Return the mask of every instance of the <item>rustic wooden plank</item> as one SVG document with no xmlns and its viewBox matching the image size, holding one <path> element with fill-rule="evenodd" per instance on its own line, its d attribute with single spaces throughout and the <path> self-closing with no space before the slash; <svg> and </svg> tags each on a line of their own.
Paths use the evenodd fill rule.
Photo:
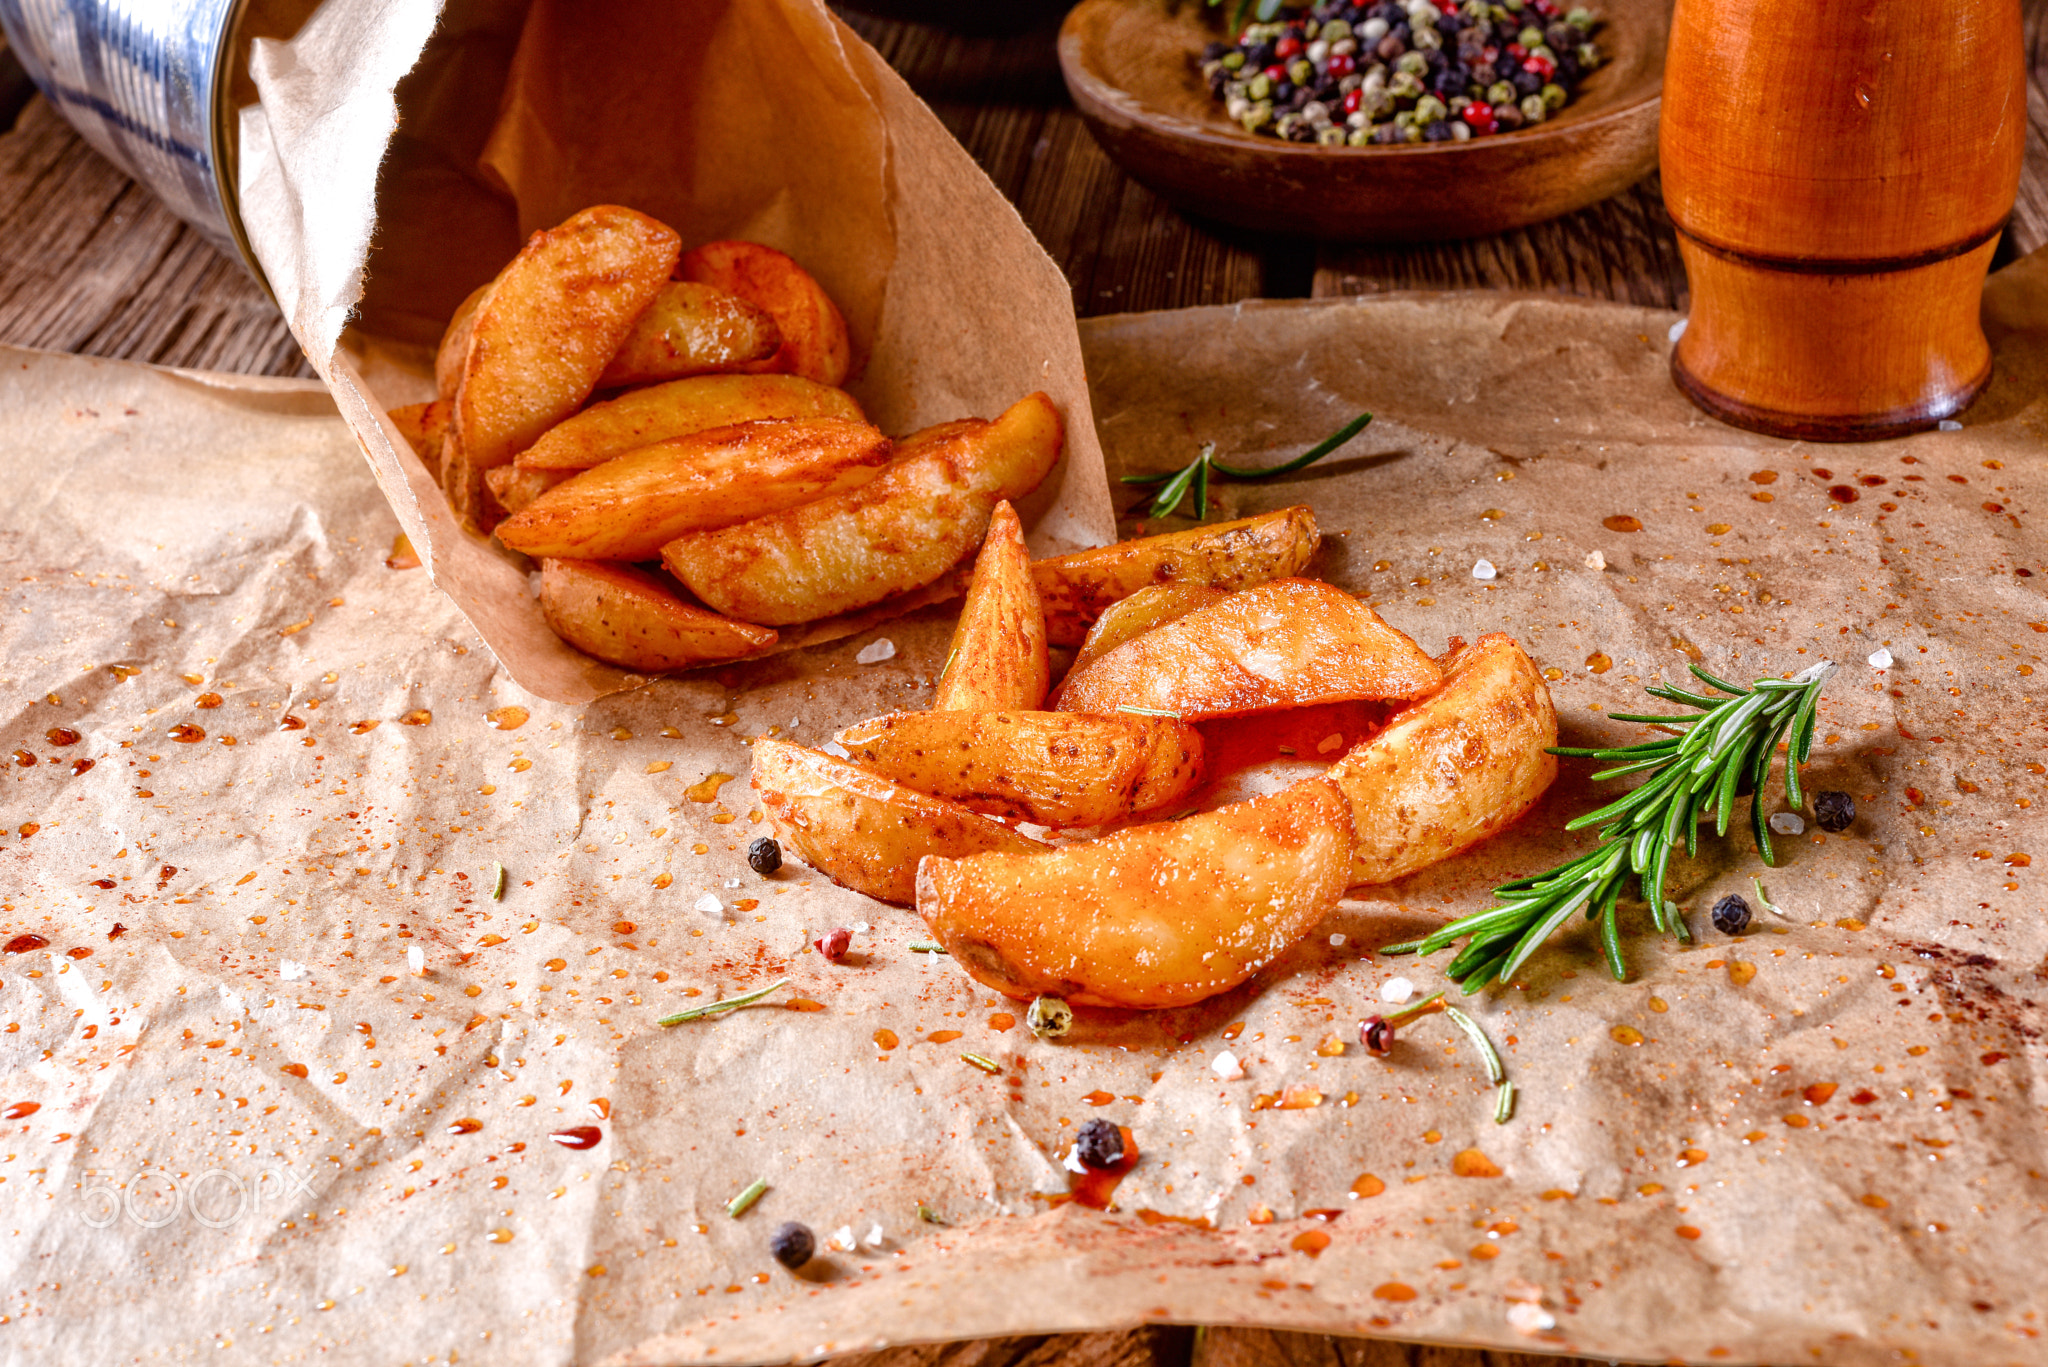
<svg viewBox="0 0 2048 1367">
<path fill-rule="evenodd" d="M 842 1356 L 831 1360 L 835 1367 L 1190 1367 L 1195 1330 L 1168 1326 L 1102 1333 L 1012 1337 L 915 1346 Z"/>
<path fill-rule="evenodd" d="M 1605 1363 L 1587 1359 L 1404 1343 L 1387 1340 L 1329 1336 L 1258 1329 L 1212 1328 L 1205 1331 L 1191 1367 L 1606 1367 Z"/>
</svg>

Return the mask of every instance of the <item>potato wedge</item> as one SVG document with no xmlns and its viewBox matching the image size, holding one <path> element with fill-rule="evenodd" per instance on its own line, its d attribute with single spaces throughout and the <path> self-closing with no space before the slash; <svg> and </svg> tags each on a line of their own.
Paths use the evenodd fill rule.
<svg viewBox="0 0 2048 1367">
<path fill-rule="evenodd" d="M 458 306 L 450 321 L 437 350 L 435 365 L 435 378 L 439 399 L 453 401 L 460 383 L 475 314 L 495 283 L 494 279 L 476 288 Z"/>
<path fill-rule="evenodd" d="M 1196 729 L 1170 719 L 1135 716 L 1093 716 L 1036 711 L 898 713 L 863 722 L 841 732 L 837 739 L 853 761 L 911 789 L 952 800 L 975 811 L 1056 827 L 1090 827 L 1152 813 L 1182 799 L 1202 777 L 1204 748 Z"/>
<path fill-rule="evenodd" d="M 601 388 L 670 380 L 684 377 L 735 370 L 746 364 L 774 356 L 781 347 L 781 332 L 767 310 L 711 285 L 674 280 L 662 287 L 649 307 L 642 313 L 599 378 Z"/>
<path fill-rule="evenodd" d="M 1359 841 L 1350 880 L 1353 885 L 1390 882 L 1462 851 L 1503 829 L 1536 802 L 1555 777 L 1558 762 L 1546 749 L 1557 744 L 1557 719 L 1547 687 L 1535 665 L 1510 636 L 1489 633 L 1469 648 L 1459 643 L 1441 659 L 1447 678 L 1438 692 L 1397 712 L 1378 736 L 1348 752 L 1329 774 L 1351 801 Z"/>
<path fill-rule="evenodd" d="M 938 580 L 981 540 L 996 502 L 1021 497 L 1040 484 L 1056 462 L 1062 442 L 1062 419 L 1046 395 L 1034 392 L 991 423 L 947 424 L 945 433 L 906 438 L 895 461 L 867 487 L 726 529 L 680 537 L 661 551 L 668 567 L 702 601 L 727 615 L 780 627 L 851 611 Z"/>
<path fill-rule="evenodd" d="M 388 415 L 428 470 L 438 475 L 442 454 L 442 448 L 451 414 L 451 405 L 445 400 L 435 400 L 390 410 Z"/>
<path fill-rule="evenodd" d="M 1047 615 L 1048 639 L 1054 645 L 1080 646 L 1090 627 L 1108 607 L 1148 585 L 1180 582 L 1231 590 L 1251 587 L 1274 579 L 1298 575 L 1310 562 L 1321 538 L 1311 509 L 1300 506 L 1186 531 L 1136 539 L 1037 562 L 1033 566 Z"/>
<path fill-rule="evenodd" d="M 1114 648 L 1150 630 L 1227 598 L 1229 591 L 1195 583 L 1171 582 L 1164 584 L 1149 585 L 1105 609 L 1088 632 L 1068 671 L 1070 675 L 1081 671 Z"/>
<path fill-rule="evenodd" d="M 866 421 L 856 401 L 843 391 L 792 376 L 706 375 L 649 386 L 591 406 L 555 426 L 515 458 L 520 469 L 575 471 L 591 468 L 629 450 L 715 428 L 756 421 L 828 418 L 856 422 Z"/>
<path fill-rule="evenodd" d="M 1372 609 L 1346 592 L 1316 580 L 1283 579 L 1238 592 L 1125 643 L 1065 679 L 1054 710 L 1105 713 L 1140 707 L 1192 721 L 1263 710 L 1342 701 L 1416 698 L 1437 688 L 1443 672 L 1411 639 L 1383 622 Z"/>
<path fill-rule="evenodd" d="M 687 533 L 725 527 L 861 487 L 875 479 L 889 462 L 892 449 L 887 437 L 863 423 L 817 419 L 747 423 L 709 430 L 637 449 L 566 480 L 499 525 L 496 532 L 502 544 L 531 555 L 631 561 L 653 559 L 665 544 Z"/>
<path fill-rule="evenodd" d="M 753 780 L 783 846 L 841 886 L 902 907 L 913 904 L 918 861 L 927 854 L 962 856 L 990 851 L 1023 853 L 1044 847 L 1002 824 L 943 799 L 911 791 L 855 765 L 814 750 L 763 737 L 753 743 Z"/>
<path fill-rule="evenodd" d="M 968 712 L 1035 709 L 1042 706 L 1050 679 L 1043 617 L 1020 522 L 1008 500 L 997 503 L 977 561 L 946 664 L 934 692 L 933 711 Z"/>
<path fill-rule="evenodd" d="M 846 324 L 837 307 L 814 278 L 786 254 L 759 244 L 740 241 L 715 241 L 684 254 L 677 269 L 678 279 L 717 287 L 754 304 L 773 316 L 783 341 L 774 355 L 749 367 L 756 373 L 789 373 L 833 387 L 844 383 L 850 368 L 850 344 Z"/>
<path fill-rule="evenodd" d="M 534 234 L 475 310 L 455 402 L 453 460 L 444 471 L 444 483 L 459 514 L 473 518 L 482 493 L 482 472 L 505 463 L 582 405 L 634 323 L 669 277 L 681 249 L 675 232 L 650 217 L 618 206 L 597 206 L 578 213 L 558 227 Z"/>
<path fill-rule="evenodd" d="M 515 514 L 529 505 L 542 494 L 570 477 L 569 471 L 531 471 L 508 465 L 497 467 L 485 473 L 485 481 L 489 495 L 496 503 L 498 512 L 505 515 Z"/>
<path fill-rule="evenodd" d="M 933 855 L 921 861 L 916 882 L 916 909 L 958 964 L 984 985 L 1017 999 L 1048 993 L 1082 1005 L 1150 1009 L 1190 1005 L 1238 985 L 1304 936 L 1335 906 L 1344 891 L 1352 838 L 1349 805 L 1332 782 L 1313 777 L 1278 793 L 1179 821 L 1136 827 L 1095 840 L 1032 853 L 993 852 L 962 858 Z"/>
<path fill-rule="evenodd" d="M 655 576 L 624 565 L 546 557 L 541 563 L 540 607 L 550 627 L 568 644 L 607 663 L 642 672 L 657 673 L 709 662 L 737 659 L 774 645 L 778 635 L 771 629 L 734 621 L 685 603 Z"/>
</svg>

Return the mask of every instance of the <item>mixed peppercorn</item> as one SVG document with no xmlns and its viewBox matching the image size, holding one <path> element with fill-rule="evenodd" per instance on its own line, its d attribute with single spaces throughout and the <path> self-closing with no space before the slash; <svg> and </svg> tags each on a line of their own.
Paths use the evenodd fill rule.
<svg viewBox="0 0 2048 1367">
<path fill-rule="evenodd" d="M 1291 18 L 1246 26 L 1235 43 L 1212 43 L 1204 50 L 1201 73 L 1231 119 L 1251 132 L 1326 146 L 1359 146 L 1464 140 L 1539 124 L 1565 106 L 1581 80 L 1603 60 L 1592 36 L 1596 21 L 1588 9 L 1565 9 L 1553 0 L 1467 0 L 1440 8 L 1429 0 L 1359 4 L 1343 0 L 1320 0 Z"/>
</svg>

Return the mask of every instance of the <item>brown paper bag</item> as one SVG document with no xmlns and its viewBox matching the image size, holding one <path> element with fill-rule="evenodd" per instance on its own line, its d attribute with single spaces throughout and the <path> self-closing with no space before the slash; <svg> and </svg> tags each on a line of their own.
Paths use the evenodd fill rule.
<svg viewBox="0 0 2048 1367">
<path fill-rule="evenodd" d="M 1068 422 L 1062 463 L 1022 509 L 1036 554 L 1113 540 L 1113 519 L 1066 282 L 1007 202 L 903 82 L 817 0 L 719 0 L 683 5 L 614 0 L 475 1 L 431 8 L 330 0 L 290 42 L 257 41 L 250 68 L 261 102 L 242 111 L 241 207 L 251 240 L 300 342 L 330 387 L 416 550 L 520 685 L 549 700 L 579 703 L 643 681 L 568 648 L 544 625 L 527 584 L 528 562 L 459 527 L 431 477 L 382 414 L 431 394 L 431 348 L 459 300 L 508 261 L 525 236 L 596 202 L 626 203 L 671 223 L 688 243 L 740 237 L 784 249 L 818 277 L 846 315 L 855 351 L 854 393 L 875 423 L 895 434 L 962 415 L 992 416 L 1032 389 L 1050 393 Z M 833 639 L 874 621 L 873 613 L 813 627 L 796 644 Z"/>
</svg>

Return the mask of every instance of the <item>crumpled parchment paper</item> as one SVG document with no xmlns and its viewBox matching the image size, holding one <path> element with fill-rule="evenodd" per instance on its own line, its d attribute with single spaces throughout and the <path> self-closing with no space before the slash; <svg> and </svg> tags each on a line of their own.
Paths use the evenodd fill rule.
<svg viewBox="0 0 2048 1367">
<path fill-rule="evenodd" d="M 425 574 L 385 566 L 398 526 L 325 398 L 306 385 L 221 380 L 21 351 L 0 354 L 1 445 L 19 495 L 5 531 L 0 899 L 0 953 L 0 1348 L 9 1360 L 670 1363 L 782 1360 L 918 1339 L 1099 1328 L 1152 1319 L 1370 1333 L 1651 1361 L 1974 1364 L 2042 1362 L 2043 1293 L 2033 1254 L 2048 1207 L 2048 918 L 2043 918 L 2042 499 L 2048 260 L 2031 258 L 1991 282 L 1998 374 L 1961 429 L 1859 448 L 1789 445 L 1728 430 L 1693 412 L 1666 379 L 1671 314 L 1580 302 L 1455 294 L 1098 319 L 1083 330 L 1112 471 L 1163 467 L 1210 438 L 1244 462 L 1291 455 L 1363 406 L 1381 415 L 1355 446 L 1300 477 L 1222 488 L 1225 515 L 1308 501 L 1328 532 L 1323 569 L 1432 649 L 1490 628 L 1514 632 L 1550 672 L 1568 743 L 1641 734 L 1604 718 L 1691 658 L 1739 679 L 1835 658 L 1808 784 L 1855 794 L 1855 827 L 1785 839 L 1774 871 L 1732 836 L 1675 874 L 1695 944 L 1658 943 L 1630 917 L 1631 981 L 1609 981 L 1582 925 L 1536 958 L 1517 987 L 1469 1003 L 1521 1090 L 1503 1127 L 1473 1048 L 1440 1016 L 1405 1027 L 1391 1060 L 1364 1055 L 1355 1032 L 1394 976 L 1434 991 L 1442 962 L 1374 955 L 1580 846 L 1561 826 L 1599 798 L 1576 762 L 1527 819 L 1480 850 L 1390 887 L 1357 890 L 1312 938 L 1239 990 L 1187 1011 L 1087 1014 L 1065 1042 L 1040 1041 L 943 957 L 909 951 L 923 926 L 795 866 L 763 879 L 744 860 L 758 824 L 744 740 L 770 730 L 816 745 L 847 722 L 927 700 L 952 624 L 936 607 L 841 643 L 563 707 L 523 692 Z M 1141 1156 L 1106 1213 L 1054 1204 L 1074 1129 L 1097 1115 L 1130 1128 Z M 770 1261 L 768 1233 L 785 1219 L 851 1238 L 797 1278 Z M 1760 872 L 1772 904 L 1739 939 L 1713 931 L 1706 908 Z M 769 1005 L 662 1030 L 655 1018 L 789 976 Z M 837 967 L 803 946 L 838 924 L 863 927 Z M 770 1188 L 740 1219 L 725 1204 L 758 1178 Z M 1229 1049 L 1249 1076 L 1223 1082 L 1210 1065 Z"/>
</svg>

